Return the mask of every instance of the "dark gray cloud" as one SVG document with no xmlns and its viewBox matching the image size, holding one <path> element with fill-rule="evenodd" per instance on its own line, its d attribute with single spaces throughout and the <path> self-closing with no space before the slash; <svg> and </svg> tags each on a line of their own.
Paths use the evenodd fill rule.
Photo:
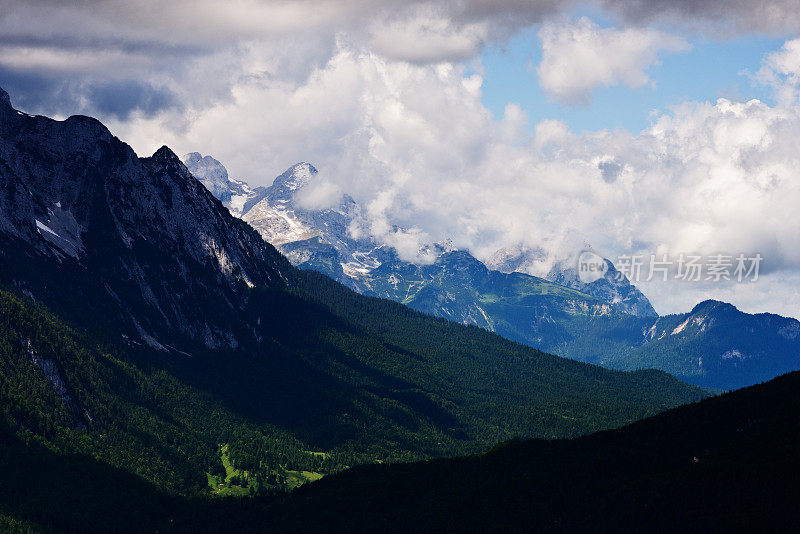
<svg viewBox="0 0 800 534">
<path fill-rule="evenodd" d="M 616 181 L 623 169 L 624 166 L 613 160 L 605 161 L 598 164 L 598 167 L 601 172 L 602 179 L 607 183 L 612 183 Z"/>
<path fill-rule="evenodd" d="M 158 55 L 164 59 L 196 56 L 212 52 L 211 48 L 195 43 L 185 43 L 166 42 L 159 40 L 139 40 L 119 37 L 111 35 L 103 36 L 93 36 L 77 34 L 56 34 L 46 35 L 22 33 L 18 34 L 2 33 L 0 37 L 0 47 L 53 48 L 77 52 L 84 50 L 115 50 L 127 54 Z"/>
<path fill-rule="evenodd" d="M 38 110 L 52 111 L 58 106 L 82 102 L 91 109 L 123 118 L 136 109 L 150 114 L 185 100 L 184 105 L 202 106 L 226 96 L 237 74 L 230 67 L 231 59 L 255 47 L 263 49 L 264 77 L 270 77 L 279 62 L 292 69 L 295 82 L 303 73 L 325 63 L 334 54 L 336 36 L 345 31 L 354 42 L 386 57 L 421 64 L 472 58 L 488 43 L 501 42 L 524 27 L 555 17 L 573 14 L 580 2 L 570 0 L 315 0 L 257 1 L 175 0 L 167 4 L 154 0 L 123 2 L 108 0 L 75 0 L 68 2 L 49 0 L 0 0 L 0 68 L 7 86 L 24 95 L 16 97 Z M 712 0 L 588 0 L 631 24 L 662 23 L 694 30 L 777 33 L 800 30 L 800 0 L 776 0 L 719 2 Z M 224 61 L 204 61 L 227 50 L 230 56 Z M 194 71 L 206 68 L 208 84 Z M 320 43 L 314 51 L 305 43 L 315 40 Z"/>
<path fill-rule="evenodd" d="M 15 108 L 28 112 L 52 115 L 61 113 L 66 109 L 76 109 L 79 105 L 79 96 L 62 80 L 54 79 L 46 74 L 27 72 L 17 72 L 0 66 L 0 86 L 9 93 Z"/>
<path fill-rule="evenodd" d="M 148 116 L 166 109 L 185 108 L 203 109 L 231 99 L 232 88 L 244 75 L 282 83 L 300 83 L 337 53 L 339 35 L 348 34 L 348 44 L 369 50 L 381 56 L 421 64 L 465 60 L 476 56 L 486 44 L 504 41 L 520 29 L 556 17 L 574 15 L 576 7 L 587 3 L 567 0 L 239 0 L 223 3 L 213 0 L 175 0 L 167 4 L 154 0 L 123 2 L 111 0 L 26 0 L 0 0 L 0 82 L 20 105 L 32 111 L 53 114 L 90 113 L 124 120 L 136 111 Z M 661 23 L 693 31 L 758 32 L 776 33 L 800 30 L 800 0 L 729 1 L 699 0 L 588 0 L 592 4 L 632 24 Z"/>
<path fill-rule="evenodd" d="M 95 84 L 89 87 L 87 95 L 91 102 L 93 108 L 103 115 L 109 115 L 125 121 L 133 111 L 138 111 L 147 117 L 152 116 L 163 110 L 180 107 L 180 102 L 172 91 L 163 87 L 157 87 L 140 81 L 124 81 Z"/>
<path fill-rule="evenodd" d="M 26 72 L 18 72 L 0 67 L 0 86 L 10 94 L 15 108 L 28 112 L 48 115 L 71 114 L 88 114 L 125 120 L 134 112 L 139 112 L 146 116 L 152 116 L 167 109 L 181 109 L 183 105 L 173 92 L 167 88 L 152 85 L 146 82 L 133 80 L 121 81 L 88 81 L 84 79 L 56 77 L 46 74 Z"/>
<path fill-rule="evenodd" d="M 590 0 L 586 2 L 566 0 L 289 0 L 278 2 L 273 0 L 220 2 L 209 0 L 175 0 L 167 4 L 153 0 L 122 2 L 107 0 L 73 0 L 69 2 L 46 0 L 0 0 L 0 36 L 70 36 L 89 39 L 100 34 L 121 41 L 159 42 L 164 45 L 217 46 L 225 42 L 261 37 L 307 29 L 321 31 L 364 27 L 373 19 L 403 19 L 421 11 L 447 19 L 457 26 L 478 23 L 517 27 L 538 22 L 549 16 L 573 13 L 576 6 L 592 4 L 631 21 L 652 21 L 683 25 L 709 24 L 728 27 L 735 31 L 796 32 L 800 18 L 800 0 L 733 0 L 722 2 L 714 0 Z"/>
<path fill-rule="evenodd" d="M 800 29 L 800 0 L 763 0 L 756 2 L 749 0 L 602 0 L 602 4 L 611 11 L 620 15 L 628 21 L 641 23 L 658 22 L 687 27 L 702 31 L 704 28 L 731 34 L 754 32 L 761 32 L 769 34 L 796 34 Z"/>
</svg>

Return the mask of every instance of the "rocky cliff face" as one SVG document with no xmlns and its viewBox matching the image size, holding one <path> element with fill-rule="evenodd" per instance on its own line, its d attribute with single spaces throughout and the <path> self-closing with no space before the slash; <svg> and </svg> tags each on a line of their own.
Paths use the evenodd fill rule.
<svg viewBox="0 0 800 534">
<path fill-rule="evenodd" d="M 0 238 L 2 246 L 3 281 L 38 298 L 61 300 L 64 306 L 77 310 L 81 302 L 67 302 L 66 291 L 52 281 L 57 280 L 86 295 L 88 302 L 98 303 L 98 320 L 124 325 L 124 334 L 156 346 L 178 339 L 207 347 L 238 346 L 242 332 L 234 332 L 232 317 L 247 304 L 249 287 L 284 283 L 281 270 L 289 267 L 283 258 L 246 225 L 232 217 L 219 201 L 196 179 L 166 146 L 148 158 L 139 158 L 130 147 L 116 138 L 97 120 L 77 115 L 62 121 L 17 112 L 4 92 L 0 101 Z M 212 313 L 196 313 L 200 303 Z"/>
</svg>

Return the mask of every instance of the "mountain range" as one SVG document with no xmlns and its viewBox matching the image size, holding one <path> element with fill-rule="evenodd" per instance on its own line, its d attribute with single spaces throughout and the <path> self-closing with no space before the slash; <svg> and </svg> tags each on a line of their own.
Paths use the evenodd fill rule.
<svg viewBox="0 0 800 534">
<path fill-rule="evenodd" d="M 465 250 L 457 250 L 448 242 L 429 244 L 420 249 L 418 262 L 402 261 L 394 249 L 371 236 L 353 237 L 353 228 L 363 223 L 364 209 L 349 195 L 343 195 L 338 205 L 323 209 L 304 208 L 297 200 L 298 192 L 313 186 L 318 170 L 308 163 L 296 164 L 277 177 L 271 186 L 251 188 L 243 181 L 229 180 L 226 168 L 211 156 L 202 156 L 196 152 L 185 155 L 183 160 L 189 170 L 237 216 L 246 221 L 259 231 L 266 240 L 278 247 L 295 265 L 320 271 L 361 293 L 391 299 L 409 304 L 417 300 L 417 293 L 423 288 L 430 290 L 432 280 L 437 280 L 449 270 L 441 266 L 449 261 L 450 254 L 488 270 Z M 535 277 L 537 282 L 551 281 L 579 291 L 614 306 L 618 310 L 635 316 L 657 316 L 647 298 L 624 277 L 618 276 L 613 266 L 599 279 L 590 283 L 582 283 L 575 272 L 577 257 L 574 250 L 565 250 L 549 262 L 553 265 L 543 278 Z M 507 274 L 534 270 L 537 257 L 542 264 L 548 254 L 542 249 L 501 249 L 493 257 L 492 271 Z M 490 323 L 483 315 L 479 301 L 447 319 L 491 328 Z"/>
<path fill-rule="evenodd" d="M 207 498 L 222 496 L 268 496 L 354 465 L 476 453 L 510 437 L 571 437 L 618 426 L 709 395 L 660 371 L 621 372 L 555 356 L 505 339 L 485 329 L 435 318 L 392 301 L 363 296 L 319 273 L 296 268 L 247 223 L 231 214 L 166 146 L 142 158 L 95 119 L 78 115 L 59 121 L 14 110 L 6 93 L 0 93 L 0 473 L 0 526 L 21 524 L 36 530 L 77 532 L 140 529 L 158 509 L 159 495 Z M 132 487 L 143 500 L 125 501 L 127 523 L 119 526 L 112 515 L 85 516 L 85 506 L 101 508 Z"/>
<path fill-rule="evenodd" d="M 192 152 L 183 158 L 185 165 L 237 216 L 245 220 L 298 267 L 321 272 L 360 293 L 393 300 L 423 312 L 457 322 L 479 326 L 515 341 L 571 358 L 618 369 L 654 368 L 664 370 L 690 383 L 723 390 L 755 384 L 800 367 L 800 321 L 771 314 L 750 315 L 740 312 L 730 305 L 709 301 L 698 304 L 690 313 L 659 317 L 646 297 L 606 259 L 603 276 L 586 284 L 576 273 L 578 255 L 592 247 L 576 238 L 555 252 L 520 246 L 499 250 L 484 264 L 466 250 L 457 250 L 450 242 L 434 243 L 420 249 L 417 261 L 403 261 L 393 247 L 361 231 L 354 237 L 353 227 L 361 228 L 364 209 L 346 193 L 336 206 L 324 209 L 307 209 L 299 199 L 304 188 L 313 187 L 318 171 L 309 163 L 296 164 L 277 177 L 271 186 L 251 188 L 243 181 L 230 180 L 223 164 L 211 157 Z"/>
</svg>

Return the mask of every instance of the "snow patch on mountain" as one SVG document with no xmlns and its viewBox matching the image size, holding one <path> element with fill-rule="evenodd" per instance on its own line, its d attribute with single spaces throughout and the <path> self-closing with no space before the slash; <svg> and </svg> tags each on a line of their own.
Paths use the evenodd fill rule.
<svg viewBox="0 0 800 534">
<path fill-rule="evenodd" d="M 60 238 L 60 236 L 45 224 L 38 220 L 35 220 L 36 225 L 39 230 L 43 230 L 54 236 L 58 238 Z"/>
<path fill-rule="evenodd" d="M 245 204 L 256 195 L 246 182 L 238 180 L 229 180 L 230 198 L 227 203 L 223 202 L 229 210 L 232 215 L 238 218 L 241 218 L 244 212 Z"/>
<path fill-rule="evenodd" d="M 749 358 L 738 350 L 733 349 L 728 351 L 721 355 L 722 360 L 738 360 L 740 361 Z"/>
<path fill-rule="evenodd" d="M 47 208 L 47 217 L 42 217 L 43 220 L 35 219 L 35 223 L 38 230 L 44 239 L 55 246 L 61 251 L 74 258 L 78 258 L 85 248 L 81 238 L 82 229 L 78 224 L 73 215 L 70 211 L 62 209 L 61 202 L 57 201 L 52 207 Z"/>
<path fill-rule="evenodd" d="M 276 246 L 291 242 L 304 240 L 316 236 L 317 232 L 294 216 L 294 210 L 288 209 L 283 205 L 271 205 L 268 200 L 264 199 L 254 206 L 241 217 L 259 231 L 265 240 Z"/>
<path fill-rule="evenodd" d="M 315 168 L 306 162 L 302 162 L 292 167 L 290 172 L 282 174 L 273 184 L 292 192 L 295 192 L 307 186 L 311 181 L 313 176 L 319 173 Z"/>
</svg>

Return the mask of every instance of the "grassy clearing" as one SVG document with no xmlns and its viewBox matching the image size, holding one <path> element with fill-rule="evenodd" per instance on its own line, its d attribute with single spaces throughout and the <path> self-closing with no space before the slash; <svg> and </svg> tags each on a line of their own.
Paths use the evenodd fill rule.
<svg viewBox="0 0 800 534">
<path fill-rule="evenodd" d="M 220 458 L 225 470 L 225 476 L 221 477 L 207 473 L 207 477 L 209 485 L 214 494 L 222 496 L 243 496 L 250 495 L 251 486 L 250 481 L 250 472 L 235 469 L 231 463 L 229 454 L 228 445 L 225 444 L 220 447 Z"/>
<path fill-rule="evenodd" d="M 227 496 L 247 496 L 258 489 L 256 480 L 249 471 L 237 469 L 231 464 L 228 445 L 224 444 L 219 448 L 220 459 L 225 470 L 224 477 L 207 473 L 208 484 L 214 495 Z M 289 490 L 296 488 L 308 482 L 312 482 L 320 479 L 325 475 L 317 472 L 301 470 L 290 470 L 282 468 L 274 471 L 275 479 L 283 482 L 283 486 Z M 305 452 L 323 458 L 327 458 L 329 453 L 310 451 Z"/>
<path fill-rule="evenodd" d="M 322 478 L 324 474 L 308 471 L 297 471 L 287 470 L 285 472 L 287 485 L 291 490 L 306 483 L 318 480 Z"/>
</svg>

